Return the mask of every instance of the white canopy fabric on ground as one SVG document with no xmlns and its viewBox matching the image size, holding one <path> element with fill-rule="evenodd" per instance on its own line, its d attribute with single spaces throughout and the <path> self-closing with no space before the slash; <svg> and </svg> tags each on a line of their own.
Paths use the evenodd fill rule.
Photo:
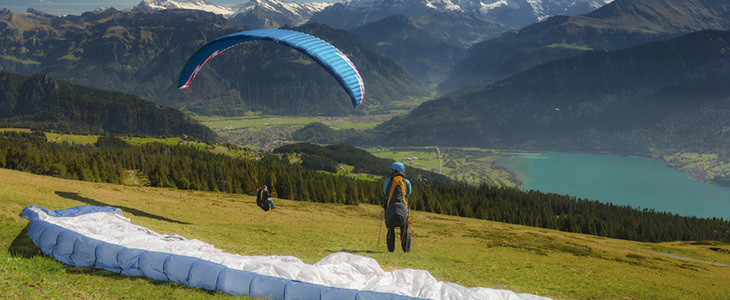
<svg viewBox="0 0 730 300">
<path fill-rule="evenodd" d="M 145 276 L 153 279 L 178 282 L 192 287 L 222 291 L 230 294 L 275 299 L 386 299 L 394 300 L 409 299 L 468 299 L 545 300 L 549 298 L 528 294 L 518 294 L 511 291 L 478 287 L 470 288 L 437 280 L 426 270 L 404 269 L 385 272 L 374 259 L 343 252 L 331 254 L 313 265 L 307 264 L 292 256 L 245 256 L 225 253 L 211 245 L 195 239 L 189 239 L 175 234 L 161 234 L 131 223 L 122 213 L 120 209 L 112 207 L 80 206 L 62 210 L 49 210 L 36 205 L 24 208 L 21 215 L 30 221 L 27 234 L 43 253 L 69 265 L 99 268 L 131 276 Z"/>
</svg>

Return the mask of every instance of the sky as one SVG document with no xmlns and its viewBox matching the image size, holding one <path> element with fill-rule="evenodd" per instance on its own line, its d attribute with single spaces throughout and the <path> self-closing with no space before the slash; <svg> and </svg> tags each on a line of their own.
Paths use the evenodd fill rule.
<svg viewBox="0 0 730 300">
<path fill-rule="evenodd" d="M 29 7 L 54 15 L 79 15 L 84 12 L 91 11 L 99 7 L 113 7 L 120 10 L 130 8 L 139 4 L 142 0 L 0 0 L 0 8 L 6 8 L 19 13 L 25 13 Z M 250 0 L 206 0 L 213 4 L 229 8 L 242 3 L 248 2 Z M 294 2 L 311 2 L 311 0 L 297 0 Z M 330 2 L 325 0 L 319 0 L 316 2 Z"/>
</svg>

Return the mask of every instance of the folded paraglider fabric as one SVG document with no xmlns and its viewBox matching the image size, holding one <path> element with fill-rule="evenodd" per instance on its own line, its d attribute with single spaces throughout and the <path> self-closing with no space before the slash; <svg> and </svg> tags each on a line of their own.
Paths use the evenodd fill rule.
<svg viewBox="0 0 730 300">
<path fill-rule="evenodd" d="M 385 272 L 374 259 L 342 252 L 329 255 L 313 265 L 306 264 L 293 256 L 245 256 L 225 253 L 207 243 L 173 234 L 161 234 L 131 223 L 119 209 L 112 207 L 82 206 L 61 210 L 50 210 L 37 206 L 28 206 L 21 212 L 23 217 L 30 220 L 28 235 L 43 253 L 69 265 L 100 268 L 130 276 L 144 276 L 158 280 L 173 281 L 193 287 L 221 291 L 231 294 L 276 299 L 390 299 L 394 300 L 423 298 L 434 299 L 548 299 L 538 296 L 484 288 L 467 288 L 454 284 L 437 281 L 428 271 L 407 269 Z"/>
</svg>

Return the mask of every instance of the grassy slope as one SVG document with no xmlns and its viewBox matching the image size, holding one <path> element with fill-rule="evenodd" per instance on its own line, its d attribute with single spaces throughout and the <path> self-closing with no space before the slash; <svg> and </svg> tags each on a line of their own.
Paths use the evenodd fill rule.
<svg viewBox="0 0 730 300">
<path fill-rule="evenodd" d="M 387 270 L 404 268 L 427 269 L 438 279 L 471 287 L 476 286 L 507 289 L 563 299 L 725 299 L 730 291 L 730 268 L 707 263 L 673 258 L 651 252 L 656 251 L 730 265 L 730 245 L 712 242 L 700 243 L 681 242 L 649 244 L 559 232 L 493 222 L 412 211 L 414 250 L 408 254 L 384 252 L 384 229 L 379 230 L 379 207 L 368 205 L 354 207 L 291 201 L 276 199 L 277 209 L 266 213 L 257 208 L 251 196 L 126 186 L 71 181 L 0 169 L 0 294 L 17 298 L 178 298 L 185 299 L 208 298 L 229 298 L 224 294 L 192 289 L 178 284 L 121 276 L 110 272 L 66 266 L 54 260 L 39 255 L 23 230 L 28 222 L 17 215 L 27 205 L 40 205 L 53 210 L 98 202 L 122 208 L 132 222 L 160 232 L 174 233 L 208 242 L 227 252 L 248 255 L 293 255 L 308 263 L 314 263 L 330 253 L 343 250 L 375 258 Z"/>
</svg>

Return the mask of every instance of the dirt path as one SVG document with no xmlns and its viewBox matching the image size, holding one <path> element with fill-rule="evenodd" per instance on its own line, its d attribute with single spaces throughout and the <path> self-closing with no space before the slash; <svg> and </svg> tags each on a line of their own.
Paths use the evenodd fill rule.
<svg viewBox="0 0 730 300">
<path fill-rule="evenodd" d="M 725 267 L 730 267 L 730 265 L 716 262 L 701 260 L 687 257 L 670 254 L 666 253 L 650 251 L 649 250 L 639 249 L 640 250 L 657 254 L 673 258 L 685 260 L 688 260 L 696 262 L 706 263 L 718 266 Z"/>
</svg>

